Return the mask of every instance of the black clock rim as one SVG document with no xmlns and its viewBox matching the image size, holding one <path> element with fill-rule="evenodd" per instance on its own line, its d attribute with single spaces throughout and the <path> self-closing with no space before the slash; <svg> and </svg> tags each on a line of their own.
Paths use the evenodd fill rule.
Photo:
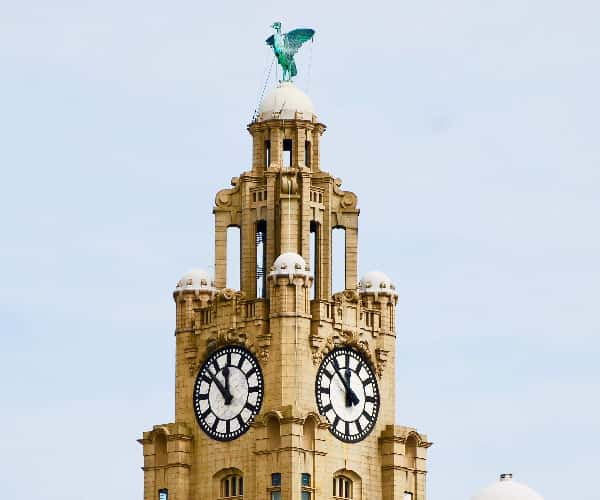
<svg viewBox="0 0 600 500">
<path fill-rule="evenodd" d="M 258 360 L 254 354 L 243 346 L 231 344 L 219 348 L 210 353 L 199 368 L 194 383 L 192 393 L 192 402 L 193 412 L 198 425 L 205 434 L 210 438 L 216 441 L 225 442 L 232 441 L 239 438 L 249 431 L 252 423 L 260 412 L 264 396 L 264 380 L 261 366 Z M 215 435 L 211 430 L 204 425 L 196 410 L 196 389 L 201 372 L 208 362 L 215 357 L 217 357 L 223 352 L 230 349 L 238 349 L 253 360 L 257 369 L 257 377 L 259 381 L 260 390 L 258 392 L 256 410 L 249 420 L 245 423 L 244 428 L 239 434 L 231 437 Z"/>
<path fill-rule="evenodd" d="M 362 352 L 348 345 L 343 345 L 336 347 L 327 353 L 327 354 L 322 360 L 317 371 L 317 375 L 315 379 L 315 397 L 319 414 L 325 418 L 329 424 L 329 430 L 332 435 L 341 441 L 348 443 L 357 443 L 362 441 L 368 437 L 375 428 L 379 414 L 380 404 L 380 392 L 374 369 L 371 364 L 366 358 Z M 326 359 L 340 351 L 351 351 L 361 357 L 368 367 L 373 377 L 373 380 L 377 396 L 377 403 L 375 406 L 374 418 L 373 423 L 364 435 L 356 439 L 349 439 L 340 434 L 332 428 L 332 424 L 329 421 L 326 416 L 321 413 L 321 407 L 318 389 L 319 378 Z"/>
</svg>

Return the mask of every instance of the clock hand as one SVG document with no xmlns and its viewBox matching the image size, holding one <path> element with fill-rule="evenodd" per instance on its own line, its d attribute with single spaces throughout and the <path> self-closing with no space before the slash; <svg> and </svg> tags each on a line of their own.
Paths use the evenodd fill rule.
<svg viewBox="0 0 600 500">
<path fill-rule="evenodd" d="M 231 403 L 232 397 L 228 389 L 229 388 L 224 387 L 222 383 L 218 380 L 217 375 L 218 374 L 214 374 L 213 376 L 213 380 L 215 384 L 221 393 L 225 401 L 225 404 L 228 405 Z"/>
<path fill-rule="evenodd" d="M 350 381 L 349 376 L 347 380 L 342 374 L 338 363 L 336 358 L 333 358 L 333 366 L 335 370 L 342 382 L 344 386 L 346 393 L 346 406 L 350 406 L 358 404 L 359 400 L 356 394 L 352 389 L 350 385 Z M 347 370 L 348 375 L 350 375 L 350 369 Z M 350 404 L 347 403 L 350 402 Z"/>
<path fill-rule="evenodd" d="M 223 369 L 223 373 L 225 380 L 225 390 L 226 390 L 229 397 L 227 398 L 226 396 L 225 400 L 225 404 L 227 405 L 231 404 L 233 397 L 230 391 L 229 384 L 229 369 L 226 365 Z"/>
</svg>

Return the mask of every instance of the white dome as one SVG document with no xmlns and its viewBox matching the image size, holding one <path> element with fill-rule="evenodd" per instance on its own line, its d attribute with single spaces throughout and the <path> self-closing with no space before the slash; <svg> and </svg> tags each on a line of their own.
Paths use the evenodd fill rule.
<svg viewBox="0 0 600 500">
<path fill-rule="evenodd" d="M 263 100 L 259 108 L 258 121 L 264 121 L 274 119 L 298 119 L 311 121 L 315 114 L 313 105 L 311 99 L 294 85 L 292 82 L 284 81 L 272 90 Z"/>
<path fill-rule="evenodd" d="M 197 290 L 202 291 L 217 292 L 213 281 L 208 272 L 202 269 L 193 269 L 184 275 L 178 282 L 176 286 L 175 293 L 185 291 L 195 291 Z"/>
<path fill-rule="evenodd" d="M 359 291 L 363 294 L 379 294 L 396 296 L 397 294 L 394 285 L 391 280 L 385 273 L 378 271 L 370 271 L 363 276 L 359 283 Z"/>
<path fill-rule="evenodd" d="M 474 496 L 472 500 L 543 500 L 543 497 L 528 487 L 512 480 L 512 474 L 504 474 L 500 476 L 500 480 L 485 488 L 476 495 Z"/>
<path fill-rule="evenodd" d="M 293 252 L 289 252 L 279 255 L 271 268 L 270 275 L 273 276 L 312 276 L 309 266 L 306 263 L 302 256 Z"/>
</svg>

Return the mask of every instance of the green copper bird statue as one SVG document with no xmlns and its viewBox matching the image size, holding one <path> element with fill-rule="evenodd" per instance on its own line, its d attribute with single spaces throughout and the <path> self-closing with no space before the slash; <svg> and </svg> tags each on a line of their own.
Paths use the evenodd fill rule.
<svg viewBox="0 0 600 500">
<path fill-rule="evenodd" d="M 275 29 L 276 33 L 270 36 L 266 41 L 267 45 L 272 47 L 279 63 L 281 65 L 283 74 L 282 81 L 290 81 L 292 77 L 297 76 L 297 68 L 294 60 L 294 56 L 302 45 L 307 41 L 313 38 L 315 30 L 306 28 L 296 29 L 284 34 L 281 33 L 281 22 L 274 22 L 271 27 Z"/>
</svg>

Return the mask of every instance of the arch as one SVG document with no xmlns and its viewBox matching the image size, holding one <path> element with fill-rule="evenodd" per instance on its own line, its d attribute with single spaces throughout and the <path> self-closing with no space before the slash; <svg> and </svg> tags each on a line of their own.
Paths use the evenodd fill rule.
<svg viewBox="0 0 600 500">
<path fill-rule="evenodd" d="M 333 227 L 331 233 L 331 262 L 330 266 L 331 272 L 331 289 L 336 292 L 342 291 L 345 289 L 346 263 L 346 227 L 337 225 Z"/>
<path fill-rule="evenodd" d="M 345 500 L 349 499 L 354 500 L 362 500 L 362 481 L 360 476 L 354 471 L 347 469 L 340 469 L 334 473 L 332 487 L 333 485 L 332 492 L 334 500 Z"/>
<path fill-rule="evenodd" d="M 418 445 L 418 441 L 416 436 L 412 433 L 408 435 L 405 441 L 405 466 L 412 469 L 416 468 L 416 457 L 417 455 L 416 450 Z"/>
<path fill-rule="evenodd" d="M 155 456 L 155 466 L 166 466 L 168 463 L 167 440 L 167 432 L 163 428 L 155 429 L 153 440 Z"/>
<path fill-rule="evenodd" d="M 241 231 L 239 226 L 235 225 L 228 225 L 226 231 L 226 278 L 225 276 L 226 287 L 236 290 L 240 290 L 241 286 Z"/>
<path fill-rule="evenodd" d="M 303 446 L 304 450 L 309 451 L 314 451 L 315 449 L 316 428 L 318 424 L 315 418 L 310 414 L 305 420 L 303 424 Z"/>
<path fill-rule="evenodd" d="M 216 498 L 220 500 L 231 499 L 242 499 L 244 494 L 245 485 L 244 484 L 244 476 L 241 470 L 234 467 L 222 469 L 213 475 L 213 498 Z"/>
<path fill-rule="evenodd" d="M 278 450 L 281 446 L 280 429 L 280 422 L 278 417 L 274 415 L 270 415 L 266 417 L 267 439 L 267 445 L 269 451 L 274 451 Z"/>
</svg>

